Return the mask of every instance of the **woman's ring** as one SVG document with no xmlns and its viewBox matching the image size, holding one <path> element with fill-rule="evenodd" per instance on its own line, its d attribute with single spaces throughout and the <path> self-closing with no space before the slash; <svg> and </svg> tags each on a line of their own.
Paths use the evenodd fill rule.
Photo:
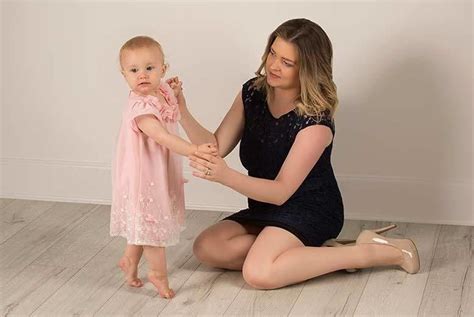
<svg viewBox="0 0 474 317">
<path fill-rule="evenodd" d="M 208 167 L 205 173 L 206 176 L 208 176 L 212 173 L 209 172 L 211 171 Z"/>
</svg>

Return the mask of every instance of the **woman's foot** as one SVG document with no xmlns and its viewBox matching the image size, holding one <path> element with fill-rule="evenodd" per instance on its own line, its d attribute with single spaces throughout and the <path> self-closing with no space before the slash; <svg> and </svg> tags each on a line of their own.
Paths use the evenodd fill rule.
<svg viewBox="0 0 474 317">
<path fill-rule="evenodd" d="M 124 255 L 119 261 L 118 265 L 123 272 L 125 273 L 127 284 L 132 287 L 142 287 L 143 283 L 137 276 L 138 267 L 138 263 L 132 263 L 131 259 L 127 256 Z"/>
<path fill-rule="evenodd" d="M 164 298 L 169 299 L 174 298 L 175 294 L 173 290 L 169 288 L 168 280 L 167 276 L 155 271 L 150 271 L 148 274 L 148 278 L 151 283 L 155 286 L 160 296 Z"/>
<path fill-rule="evenodd" d="M 357 238 L 356 245 L 373 245 L 385 246 L 389 247 L 394 248 L 399 252 L 398 259 L 396 259 L 396 263 L 392 263 L 400 266 L 404 270 L 408 273 L 413 274 L 418 272 L 420 268 L 420 261 L 417 249 L 413 241 L 409 239 L 401 239 L 387 238 L 380 235 L 372 231 L 368 230 L 364 230 Z"/>
</svg>

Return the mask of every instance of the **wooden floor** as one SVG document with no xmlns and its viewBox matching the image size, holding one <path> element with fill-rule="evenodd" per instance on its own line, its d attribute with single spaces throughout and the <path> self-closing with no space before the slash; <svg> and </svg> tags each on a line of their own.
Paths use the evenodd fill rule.
<svg viewBox="0 0 474 317">
<path fill-rule="evenodd" d="M 278 290 L 264 291 L 255 290 L 246 285 L 240 273 L 209 268 L 199 263 L 192 255 L 192 241 L 201 230 L 223 217 L 223 213 L 204 211 L 187 211 L 187 227 L 179 245 L 167 249 L 170 284 L 178 294 L 172 301 L 159 298 L 149 282 L 142 289 L 133 289 L 124 285 L 122 275 L 116 264 L 123 251 L 125 243 L 123 239 L 110 237 L 108 233 L 109 223 L 109 206 L 100 205 L 1 199 L 0 204 L 0 301 L 2 316 L 190 316 L 194 315 L 213 316 L 322 316 L 331 315 L 384 316 L 474 316 L 473 263 L 473 227 L 459 226 L 399 223 L 399 229 L 387 236 L 410 236 L 418 245 L 422 264 L 420 273 L 411 276 L 395 268 L 379 268 L 362 270 L 356 273 L 335 272 L 300 284 Z M 341 237 L 353 237 L 363 228 L 373 228 L 387 224 L 367 221 L 346 221 Z M 145 276 L 146 266 L 142 261 L 141 276 Z"/>
</svg>

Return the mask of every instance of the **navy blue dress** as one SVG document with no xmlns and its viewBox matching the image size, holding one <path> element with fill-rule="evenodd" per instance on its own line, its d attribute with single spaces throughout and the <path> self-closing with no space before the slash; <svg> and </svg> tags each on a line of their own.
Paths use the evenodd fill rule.
<svg viewBox="0 0 474 317">
<path fill-rule="evenodd" d="M 281 206 L 254 200 L 248 198 L 248 208 L 233 214 L 225 219 L 235 221 L 242 224 L 250 224 L 260 226 L 274 226 L 282 228 L 290 232 L 300 239 L 305 246 L 319 246 L 328 239 L 337 237 L 341 230 L 344 221 L 342 197 L 337 184 L 331 163 L 331 154 L 333 143 L 331 142 L 295 193 Z M 248 81 L 243 85 L 242 94 L 245 116 L 245 125 L 240 145 L 240 158 L 243 165 L 248 171 L 249 176 L 273 180 L 279 172 L 290 150 L 299 131 L 309 126 L 316 125 L 324 125 L 330 128 L 334 136 L 335 129 L 333 120 L 327 115 L 318 120 L 314 117 L 300 116 L 293 110 L 277 119 L 270 113 L 265 94 L 254 87 L 255 78 Z"/>
</svg>

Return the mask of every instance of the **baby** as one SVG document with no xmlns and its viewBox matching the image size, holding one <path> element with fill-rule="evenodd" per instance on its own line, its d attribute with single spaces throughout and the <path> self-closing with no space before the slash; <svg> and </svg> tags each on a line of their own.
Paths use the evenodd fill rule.
<svg viewBox="0 0 474 317">
<path fill-rule="evenodd" d="M 119 266 L 125 274 L 128 285 L 139 288 L 144 284 L 138 277 L 138 264 L 143 253 L 149 265 L 148 279 L 157 289 L 161 297 L 170 298 L 174 297 L 174 291 L 169 288 L 165 251 L 165 247 L 178 244 L 180 233 L 184 228 L 184 185 L 180 155 L 187 156 L 197 151 L 217 155 L 217 147 L 213 144 L 194 145 L 178 136 L 179 109 L 175 95 L 180 93 L 180 86 L 171 88 L 163 79 L 167 69 L 161 45 L 152 38 L 145 36 L 137 36 L 127 41 L 120 50 L 120 61 L 121 71 L 131 90 L 129 96 L 127 105 L 123 110 L 121 127 L 117 143 L 116 154 L 113 166 L 113 197 L 111 211 L 110 236 L 121 236 L 128 239 L 124 254 L 119 262 Z"/>
</svg>

